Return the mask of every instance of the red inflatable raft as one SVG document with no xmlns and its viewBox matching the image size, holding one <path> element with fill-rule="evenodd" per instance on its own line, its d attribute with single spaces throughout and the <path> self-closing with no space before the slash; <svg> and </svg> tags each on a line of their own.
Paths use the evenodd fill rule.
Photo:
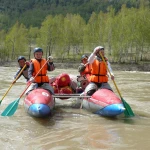
<svg viewBox="0 0 150 150">
<path fill-rule="evenodd" d="M 52 113 L 54 106 L 54 100 L 51 94 L 46 90 L 39 88 L 37 89 L 36 89 L 32 91 L 25 97 L 24 104 L 27 111 L 31 116 L 38 117 L 44 117 L 50 115 Z"/>
</svg>

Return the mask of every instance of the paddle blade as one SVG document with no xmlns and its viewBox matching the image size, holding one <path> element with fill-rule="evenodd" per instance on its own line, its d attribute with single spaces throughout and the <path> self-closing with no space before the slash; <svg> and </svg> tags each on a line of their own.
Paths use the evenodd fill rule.
<svg viewBox="0 0 150 150">
<path fill-rule="evenodd" d="M 16 111 L 17 110 L 20 98 L 16 100 L 9 104 L 6 108 L 2 113 L 1 116 L 12 116 Z"/>
<path fill-rule="evenodd" d="M 3 100 L 0 100 L 0 106 L 2 101 Z"/>
<path fill-rule="evenodd" d="M 127 102 L 122 98 L 121 99 L 122 101 L 125 108 L 125 109 L 124 113 L 126 117 L 131 117 L 135 116 L 131 108 Z"/>
</svg>

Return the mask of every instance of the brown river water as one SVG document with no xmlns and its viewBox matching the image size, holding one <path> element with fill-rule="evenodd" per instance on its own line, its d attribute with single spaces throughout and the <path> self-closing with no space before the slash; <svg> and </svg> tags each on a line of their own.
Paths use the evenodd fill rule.
<svg viewBox="0 0 150 150">
<path fill-rule="evenodd" d="M 66 107 L 71 100 L 58 100 L 58 105 L 55 110 L 53 116 L 46 118 L 34 118 L 28 115 L 25 111 L 23 104 L 24 97 L 21 98 L 18 108 L 14 115 L 10 117 L 6 117 L 0 116 L 0 149 L 3 150 L 128 150 L 149 150 L 150 148 L 150 78 L 150 72 L 136 72 L 115 71 L 115 80 L 118 87 L 124 100 L 130 105 L 135 114 L 135 117 L 129 118 L 125 118 L 123 115 L 112 119 L 99 116 L 96 115 L 83 109 L 76 108 Z M 25 80 L 22 76 L 13 86 L 9 92 L 3 100 L 0 106 L 0 112 L 2 113 L 5 108 L 12 102 L 20 97 L 26 86 Z M 6 91 L 7 91 L 13 80 L 13 76 L 18 68 L 14 67 L 12 68 L 8 67 L 0 67 L 0 97 L 2 98 Z M 73 69 L 57 69 L 49 74 L 50 77 L 57 75 L 62 72 L 69 73 L 77 75 L 78 74 L 77 70 Z M 118 95 L 117 91 L 116 91 L 112 81 L 109 81 L 115 93 Z"/>
</svg>

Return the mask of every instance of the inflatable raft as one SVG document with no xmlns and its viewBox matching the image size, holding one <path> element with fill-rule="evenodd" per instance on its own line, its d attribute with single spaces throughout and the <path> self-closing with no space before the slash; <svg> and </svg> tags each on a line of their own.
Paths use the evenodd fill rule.
<svg viewBox="0 0 150 150">
<path fill-rule="evenodd" d="M 32 91 L 25 97 L 24 104 L 26 110 L 28 114 L 34 117 L 45 117 L 51 114 L 53 110 L 55 103 L 53 98 L 51 94 L 46 90 L 39 88 L 37 89 L 36 89 Z"/>
<path fill-rule="evenodd" d="M 31 116 L 38 117 L 44 117 L 49 115 L 52 113 L 55 103 L 55 98 L 60 98 L 58 99 L 65 100 L 71 98 L 77 98 L 78 106 L 80 102 L 80 106 L 85 109 L 99 115 L 109 117 L 114 117 L 119 115 L 123 113 L 125 110 L 124 106 L 122 102 L 118 96 L 113 92 L 109 90 L 105 89 L 100 89 L 95 92 L 92 96 L 87 96 L 82 93 L 86 87 L 84 86 L 88 84 L 86 80 L 86 79 L 81 80 L 81 77 L 79 81 L 78 75 L 77 77 L 66 74 L 61 74 L 53 80 L 50 84 L 54 89 L 55 95 L 51 95 L 47 90 L 41 89 L 36 89 L 32 91 L 25 97 L 24 104 L 27 111 Z M 78 87 L 78 82 L 80 82 L 80 87 Z"/>
<path fill-rule="evenodd" d="M 121 100 L 115 95 L 115 93 L 109 90 L 105 89 L 101 89 L 97 90 L 90 98 L 83 98 L 82 107 L 96 114 L 103 116 L 110 117 L 114 117 L 119 115 L 123 113 L 125 109 L 123 104 Z"/>
<path fill-rule="evenodd" d="M 113 117 L 117 116 L 121 114 L 125 111 L 125 108 L 122 102 L 118 96 L 113 92 L 111 90 L 105 89 L 100 89 L 95 92 L 92 96 L 87 96 L 83 94 L 81 94 L 84 90 L 88 83 L 87 79 L 84 77 L 70 75 L 64 74 L 62 74 L 58 76 L 56 81 L 54 85 L 55 85 L 55 92 L 56 92 L 54 97 L 56 98 L 65 99 L 72 98 L 70 97 L 79 99 L 78 100 L 78 104 L 80 102 L 83 108 L 96 114 L 103 116 L 109 117 Z M 58 84 L 56 84 L 60 82 L 61 79 L 61 85 L 65 85 L 64 86 L 63 88 Z M 64 89 L 62 90 L 64 91 L 60 90 L 61 89 Z M 57 86 L 57 91 L 56 89 Z M 71 88 L 72 90 L 69 89 Z M 69 78 L 70 76 L 70 80 Z M 60 91 L 62 92 L 59 92 Z"/>
</svg>

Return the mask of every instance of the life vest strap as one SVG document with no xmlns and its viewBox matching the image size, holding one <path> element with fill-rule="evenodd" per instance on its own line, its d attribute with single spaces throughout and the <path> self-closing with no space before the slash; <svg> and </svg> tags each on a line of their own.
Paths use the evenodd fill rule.
<svg viewBox="0 0 150 150">
<path fill-rule="evenodd" d="M 40 74 L 37 76 L 46 76 L 46 74 Z"/>
<path fill-rule="evenodd" d="M 91 75 L 100 76 L 107 76 L 105 75 L 101 75 L 97 74 L 93 74 Z"/>
</svg>

